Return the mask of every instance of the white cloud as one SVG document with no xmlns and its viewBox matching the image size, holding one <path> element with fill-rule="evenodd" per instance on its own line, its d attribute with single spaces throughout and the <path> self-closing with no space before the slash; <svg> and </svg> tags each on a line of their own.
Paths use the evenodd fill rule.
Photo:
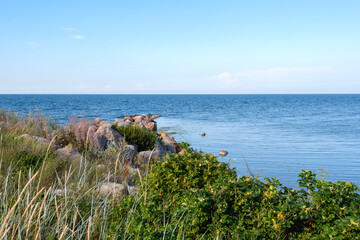
<svg viewBox="0 0 360 240">
<path fill-rule="evenodd" d="M 73 35 L 72 38 L 75 39 L 84 39 L 85 37 L 86 36 L 78 35 Z"/>
<path fill-rule="evenodd" d="M 42 44 L 35 42 L 24 42 L 25 44 L 31 47 L 39 47 L 44 46 Z"/>
<path fill-rule="evenodd" d="M 231 87 L 238 82 L 238 80 L 237 78 L 232 76 L 229 72 L 225 72 L 223 73 L 222 73 L 218 75 L 217 76 L 217 77 L 220 81 L 221 82 L 221 86 L 219 87 L 224 88 L 229 88 Z"/>
</svg>

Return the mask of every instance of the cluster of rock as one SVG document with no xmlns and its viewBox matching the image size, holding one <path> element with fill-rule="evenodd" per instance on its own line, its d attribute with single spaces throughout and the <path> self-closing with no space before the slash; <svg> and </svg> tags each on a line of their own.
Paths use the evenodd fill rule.
<svg viewBox="0 0 360 240">
<path fill-rule="evenodd" d="M 80 139 L 85 137 L 95 151 L 101 151 L 105 154 L 110 149 L 116 149 L 116 151 L 120 152 L 121 158 L 126 167 L 123 169 L 130 175 L 135 175 L 142 167 L 147 165 L 151 161 L 155 161 L 164 158 L 165 155 L 174 153 L 183 154 L 183 150 L 180 148 L 175 139 L 162 132 L 158 134 L 161 139 L 156 141 L 154 149 L 145 151 L 138 151 L 137 145 L 132 143 L 126 142 L 123 136 L 111 127 L 115 125 L 119 127 L 121 126 L 136 125 L 154 132 L 157 132 L 157 124 L 154 120 L 160 116 L 157 115 L 132 115 L 124 117 L 123 119 L 117 119 L 113 122 L 102 121 L 102 120 L 98 118 L 92 121 L 82 120 L 69 126 L 64 126 L 67 128 L 71 128 Z M 131 182 L 124 182 L 118 183 L 115 179 L 110 177 L 107 182 L 100 185 L 99 188 L 100 193 L 105 194 L 109 193 L 117 197 L 136 194 L 139 190 L 138 187 L 132 185 Z M 74 146 L 70 144 L 56 150 L 57 154 L 69 161 L 73 161 L 81 158 L 81 154 Z M 97 167 L 101 168 L 104 166 L 99 166 Z"/>
<path fill-rule="evenodd" d="M 169 136 L 165 132 L 157 133 L 161 140 L 156 140 L 154 149 L 145 151 L 138 151 L 138 147 L 135 143 L 126 142 L 126 139 L 117 131 L 112 127 L 115 126 L 119 127 L 123 126 L 136 125 L 154 132 L 157 132 L 157 124 L 155 120 L 159 116 L 155 114 L 153 115 L 133 115 L 127 116 L 121 119 L 116 119 L 114 122 L 102 121 L 99 117 L 92 121 L 86 120 L 74 121 L 64 127 L 65 132 L 71 133 L 75 136 L 77 141 L 82 141 L 88 144 L 89 150 L 99 153 L 107 154 L 112 151 L 120 154 L 123 165 L 123 174 L 127 177 L 131 178 L 139 174 L 142 167 L 148 165 L 149 161 L 155 161 L 162 158 L 168 154 L 176 153 L 180 155 L 184 153 L 174 138 Z M 129 181 L 124 179 L 120 180 L 113 175 L 109 175 L 106 182 L 99 185 L 99 192 L 102 194 L 111 194 L 116 197 L 131 195 L 135 195 L 139 191 L 139 187 L 135 186 Z M 50 142 L 58 149 L 55 152 L 64 159 L 71 162 L 81 159 L 82 156 L 77 148 L 73 144 L 63 145 L 54 145 L 54 142 Z M 48 143 L 52 140 L 49 139 L 23 134 L 20 138 L 28 139 L 37 143 Z M 57 189 L 54 194 L 60 195 L 71 194 L 71 190 Z M 97 169 L 106 169 L 106 161 L 105 163 L 97 165 Z M 225 156 L 229 153 L 224 150 L 219 152 L 219 156 Z M 201 132 L 201 136 L 205 137 L 205 132 Z"/>
<path fill-rule="evenodd" d="M 157 131 L 157 124 L 154 120 L 160 116 L 156 114 L 152 115 L 147 115 L 143 114 L 141 115 L 137 115 L 133 114 L 125 117 L 123 119 L 119 119 L 115 120 L 114 124 L 121 126 L 123 125 L 134 124 L 144 128 L 150 129 L 148 130 L 152 131 Z"/>
</svg>

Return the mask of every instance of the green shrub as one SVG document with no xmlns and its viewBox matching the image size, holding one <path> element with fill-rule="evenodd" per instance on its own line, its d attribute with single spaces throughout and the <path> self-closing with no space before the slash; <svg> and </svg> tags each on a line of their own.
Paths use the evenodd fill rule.
<svg viewBox="0 0 360 240">
<path fill-rule="evenodd" d="M 152 150 L 158 137 L 156 133 L 154 132 L 149 131 L 148 129 L 142 128 L 136 125 L 121 126 L 113 125 L 112 128 L 120 133 L 125 139 L 127 141 L 138 145 L 138 151 L 141 151 Z"/>
<path fill-rule="evenodd" d="M 299 174 L 299 184 L 302 189 L 296 190 L 282 186 L 276 178 L 266 178 L 265 182 L 247 176 L 237 177 L 234 169 L 230 169 L 228 164 L 219 162 L 215 156 L 201 152 L 196 152 L 187 145 L 181 144 L 186 153 L 182 156 L 176 154 L 168 155 L 166 159 L 157 163 L 144 183 L 138 199 L 131 197 L 124 200 L 111 214 L 110 235 L 126 236 L 130 238 L 151 239 L 165 238 L 208 239 L 311 239 L 333 238 L 357 239 L 360 232 L 360 200 L 357 186 L 348 182 L 342 182 L 334 183 L 316 179 L 316 175 L 307 170 Z M 126 229 L 118 228 L 125 218 L 130 226 Z"/>
</svg>

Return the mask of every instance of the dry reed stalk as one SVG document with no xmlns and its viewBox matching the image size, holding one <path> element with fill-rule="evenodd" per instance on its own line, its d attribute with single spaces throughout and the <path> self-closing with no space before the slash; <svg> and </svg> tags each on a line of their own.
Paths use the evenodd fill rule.
<svg viewBox="0 0 360 240">
<path fill-rule="evenodd" d="M 28 191 L 28 194 L 26 196 L 26 206 L 30 205 L 29 204 L 30 199 L 30 195 Z M 31 167 L 29 170 L 29 175 L 28 175 L 31 179 L 32 172 L 31 171 Z M 31 189 L 31 186 L 28 188 Z"/>
<path fill-rule="evenodd" d="M 141 187 L 143 190 L 145 194 L 144 197 L 144 202 L 146 202 L 146 192 L 144 188 L 142 179 L 139 168 L 137 168 L 137 173 L 138 173 L 141 185 Z"/>
<path fill-rule="evenodd" d="M 0 239 L 1 240 L 3 240 L 8 232 L 10 230 L 11 226 L 10 227 L 6 229 L 3 235 Z"/>
<path fill-rule="evenodd" d="M 59 218 L 60 220 L 58 206 L 57 201 L 56 194 L 54 198 L 55 202 L 55 208 L 58 221 L 57 220 L 56 234 L 58 232 L 59 228 Z"/>
<path fill-rule="evenodd" d="M 246 165 L 247 169 L 249 173 L 249 177 L 253 176 L 252 172 L 251 172 L 247 162 L 244 156 L 242 155 L 243 158 Z"/>
<path fill-rule="evenodd" d="M 10 129 L 8 130 L 13 130 L 17 131 L 18 130 L 14 128 L 17 128 L 17 125 L 20 125 L 21 121 L 20 121 L 18 122 L 12 126 L 8 128 Z"/>
<path fill-rule="evenodd" d="M 114 176 L 116 176 L 117 169 L 119 160 L 120 159 L 121 151 L 119 151 L 119 153 L 117 157 L 115 165 L 115 169 Z"/>
<path fill-rule="evenodd" d="M 149 169 L 149 167 L 152 155 L 155 149 L 153 149 L 150 154 L 147 165 L 146 172 L 146 177 L 148 177 Z"/>
<path fill-rule="evenodd" d="M 51 190 L 51 187 L 50 187 L 45 195 L 41 205 L 40 208 L 37 220 L 36 226 L 38 229 L 38 231 L 36 239 L 38 239 L 39 233 L 40 235 L 41 225 L 40 223 L 41 213 L 44 207 L 44 205 L 46 201 L 47 197 Z"/>
<path fill-rule="evenodd" d="M 74 217 L 72 231 L 71 240 L 73 239 L 74 235 L 75 228 L 76 224 L 77 216 L 78 212 L 76 208 L 75 212 L 75 216 Z"/>
<path fill-rule="evenodd" d="M 18 184 L 18 197 L 20 194 L 20 187 L 21 189 L 20 185 L 21 175 L 21 170 L 19 171 Z"/>
<path fill-rule="evenodd" d="M 91 217 L 90 215 L 89 220 L 87 232 L 87 239 L 90 240 L 90 237 L 91 233 L 90 235 L 91 225 Z"/>
<path fill-rule="evenodd" d="M 45 188 L 44 186 L 41 190 L 36 193 L 36 195 L 35 195 L 27 206 L 27 207 L 24 212 L 22 216 L 20 217 L 23 218 L 25 214 L 26 214 L 28 210 L 32 205 L 33 203 L 43 191 Z"/>
<path fill-rule="evenodd" d="M 0 164 L 0 173 L 1 171 L 3 159 L 3 151 L 1 151 Z"/>
<path fill-rule="evenodd" d="M 35 126 L 35 125 L 27 129 L 24 133 L 24 134 L 28 134 L 27 133 L 32 131 Z M 25 128 L 26 128 L 26 127 L 25 126 Z"/>
<path fill-rule="evenodd" d="M 50 142 L 47 149 L 42 165 L 41 169 L 38 183 L 37 188 L 37 192 L 40 186 L 42 175 L 43 169 L 48 156 L 49 151 L 53 141 L 54 141 L 57 136 L 55 135 Z"/>
<path fill-rule="evenodd" d="M 15 203 L 6 216 L 0 229 L 0 236 L 4 236 L 3 231 L 7 222 L 9 218 L 13 213 L 14 212 L 16 207 L 19 203 L 23 194 L 24 194 L 27 188 L 30 184 L 35 178 L 37 176 L 38 172 L 28 181 L 28 182 L 24 187 L 24 188 L 18 197 L 17 201 Z"/>
<path fill-rule="evenodd" d="M 26 232 L 26 234 L 25 239 L 29 239 L 27 237 L 29 232 L 32 221 L 33 218 L 35 214 L 37 209 L 39 206 L 39 202 L 37 202 L 32 212 L 28 221 Z"/>
<path fill-rule="evenodd" d="M 11 239 L 10 237 L 11 240 L 14 239 L 14 235 L 16 232 L 17 226 L 20 226 L 18 225 L 20 224 L 16 225 L 15 223 L 11 225 L 13 225 L 13 228 L 11 232 Z"/>
<path fill-rule="evenodd" d="M 59 240 L 62 240 L 64 236 L 68 229 L 67 225 L 65 225 L 64 229 L 61 234 L 59 238 Z"/>
<path fill-rule="evenodd" d="M 20 225 L 22 221 L 22 220 L 27 212 L 29 210 L 33 203 L 42 192 L 43 191 L 45 187 L 43 187 L 32 199 L 30 203 L 27 203 L 27 206 L 24 212 L 20 217 L 19 222 L 16 228 L 13 232 L 13 235 L 17 230 L 18 228 L 19 230 Z"/>
</svg>

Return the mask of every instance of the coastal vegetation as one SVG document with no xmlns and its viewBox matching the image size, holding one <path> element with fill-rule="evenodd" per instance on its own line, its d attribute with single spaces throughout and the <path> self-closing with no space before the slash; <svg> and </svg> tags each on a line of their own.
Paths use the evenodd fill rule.
<svg viewBox="0 0 360 240">
<path fill-rule="evenodd" d="M 275 178 L 258 179 L 250 176 L 240 176 L 226 163 L 220 162 L 215 155 L 195 150 L 187 143 L 176 143 L 165 134 L 157 134 L 154 118 L 142 115 L 129 117 L 110 123 L 97 119 L 90 121 L 74 117 L 64 127 L 38 113 L 31 113 L 20 118 L 16 113 L 0 110 L 0 239 L 311 239 L 358 239 L 360 235 L 360 196 L 358 186 L 348 182 L 330 182 L 317 178 L 317 174 L 303 169 L 299 175 L 299 187 L 294 189 L 284 186 Z"/>
<path fill-rule="evenodd" d="M 139 151 L 143 151 L 150 150 L 154 149 L 155 145 L 155 143 L 158 138 L 157 134 L 151 131 L 149 131 L 145 128 L 143 128 L 137 125 L 131 125 L 133 124 L 127 125 L 119 126 L 115 124 L 111 127 L 120 133 L 125 139 L 127 141 L 137 145 Z"/>
</svg>

